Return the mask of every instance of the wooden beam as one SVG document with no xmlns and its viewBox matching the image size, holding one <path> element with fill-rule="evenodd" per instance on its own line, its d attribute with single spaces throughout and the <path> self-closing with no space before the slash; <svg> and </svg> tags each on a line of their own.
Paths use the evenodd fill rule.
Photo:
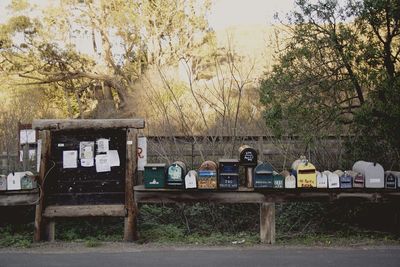
<svg viewBox="0 0 400 267">
<path fill-rule="evenodd" d="M 130 241 L 137 240 L 136 220 L 137 210 L 136 205 L 134 201 L 134 193 L 133 189 L 135 184 L 135 175 L 137 175 L 137 130 L 131 128 L 127 130 L 126 141 L 127 139 L 126 160 L 125 187 L 125 207 L 127 212 L 124 223 L 124 241 Z"/>
<path fill-rule="evenodd" d="M 260 207 L 260 239 L 262 243 L 273 244 L 275 243 L 275 203 L 262 203 Z"/>
<path fill-rule="evenodd" d="M 51 135 L 50 131 L 43 131 L 41 136 L 42 142 L 41 157 L 39 174 L 38 181 L 39 188 L 40 192 L 39 197 L 39 201 L 36 205 L 35 213 L 34 234 L 34 241 L 37 242 L 42 240 L 42 227 L 43 229 L 42 220 L 42 216 L 44 205 L 44 193 L 45 195 L 44 187 L 44 183 L 46 176 L 47 168 L 48 168 L 47 164 L 49 160 L 51 151 Z"/>
<path fill-rule="evenodd" d="M 0 206 L 24 206 L 35 205 L 38 201 L 39 195 L 38 190 L 30 190 L 28 191 L 24 190 L 19 191 L 9 191 L 1 192 L 0 195 Z"/>
<path fill-rule="evenodd" d="M 116 205 L 81 205 L 59 206 L 47 206 L 44 211 L 43 216 L 47 218 L 68 217 L 99 217 L 103 216 L 116 217 L 125 217 L 125 210 L 124 205 Z"/>
<path fill-rule="evenodd" d="M 32 127 L 37 130 L 61 130 L 84 129 L 91 129 L 128 128 L 141 129 L 145 127 L 145 123 L 144 119 L 79 119 L 59 120 L 50 119 L 46 120 L 33 120 Z"/>
<path fill-rule="evenodd" d="M 55 220 L 53 219 L 50 220 L 46 219 L 44 223 L 44 237 L 43 239 L 47 241 L 54 242 L 55 240 Z"/>
</svg>

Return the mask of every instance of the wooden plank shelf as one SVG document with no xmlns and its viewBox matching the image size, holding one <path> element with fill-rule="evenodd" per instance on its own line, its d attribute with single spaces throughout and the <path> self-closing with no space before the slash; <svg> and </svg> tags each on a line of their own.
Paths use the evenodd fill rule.
<svg viewBox="0 0 400 267">
<path fill-rule="evenodd" d="M 38 201 L 39 196 L 39 192 L 38 189 L 33 189 L 31 190 L 22 190 L 6 191 L 0 192 L 0 206 L 25 206 L 36 205 Z"/>
<path fill-rule="evenodd" d="M 68 217 L 107 217 L 105 216 L 112 217 L 124 217 L 126 212 L 125 213 L 125 208 L 123 204 L 119 205 L 114 205 L 97 205 L 96 206 L 90 205 L 72 205 L 66 206 L 68 205 L 56 206 L 58 205 L 47 206 L 44 211 L 43 216 L 47 218 Z"/>
<path fill-rule="evenodd" d="M 400 201 L 400 191 L 385 189 L 359 188 L 347 189 L 327 189 L 315 188 L 309 189 L 305 188 L 289 189 L 258 189 L 242 187 L 236 190 L 190 190 L 163 188 L 159 189 L 151 189 L 145 188 L 142 184 L 134 187 L 136 203 L 169 203 L 192 202 L 238 203 L 259 203 L 272 202 L 276 203 L 283 202 L 306 201 L 333 201 L 341 199 L 358 199 L 373 202 L 383 202 L 396 200 Z"/>
</svg>

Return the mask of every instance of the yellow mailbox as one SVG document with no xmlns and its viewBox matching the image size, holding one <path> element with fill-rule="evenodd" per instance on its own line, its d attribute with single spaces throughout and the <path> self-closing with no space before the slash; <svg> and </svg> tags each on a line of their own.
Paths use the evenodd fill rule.
<svg viewBox="0 0 400 267">
<path fill-rule="evenodd" d="M 300 163 L 297 168 L 297 187 L 300 188 L 308 187 L 308 188 L 312 187 L 316 187 L 317 182 L 316 175 L 316 171 L 315 166 L 307 161 Z"/>
</svg>

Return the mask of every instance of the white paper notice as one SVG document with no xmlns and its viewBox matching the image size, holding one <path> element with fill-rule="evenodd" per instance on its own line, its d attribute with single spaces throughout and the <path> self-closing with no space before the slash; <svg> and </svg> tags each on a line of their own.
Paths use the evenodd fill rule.
<svg viewBox="0 0 400 267">
<path fill-rule="evenodd" d="M 109 150 L 109 139 L 101 138 L 103 139 L 99 139 L 96 141 L 97 147 L 97 152 L 99 153 L 108 152 Z"/>
<path fill-rule="evenodd" d="M 102 154 L 100 155 L 96 155 L 95 159 L 96 163 L 96 172 L 106 172 L 111 171 L 108 155 L 106 154 Z"/>
<path fill-rule="evenodd" d="M 92 167 L 94 164 L 94 142 L 88 141 L 82 141 L 84 142 L 80 142 L 80 145 L 79 156 L 81 160 L 81 166 L 84 167 Z"/>
<path fill-rule="evenodd" d="M 94 159 L 92 158 L 88 158 L 90 159 L 81 159 L 80 162 L 82 167 L 90 167 L 94 166 Z"/>
<path fill-rule="evenodd" d="M 36 142 L 36 131 L 32 129 L 25 129 L 20 131 L 20 144 L 32 144 Z"/>
<path fill-rule="evenodd" d="M 109 161 L 110 167 L 119 166 L 120 166 L 120 161 L 119 157 L 118 152 L 117 150 L 109 150 L 107 153 L 107 155 L 109 159 Z"/>
<path fill-rule="evenodd" d="M 37 142 L 37 163 L 36 161 L 37 165 L 37 171 L 38 173 L 40 169 L 41 155 L 42 141 L 40 138 Z"/>
<path fill-rule="evenodd" d="M 138 155 L 138 170 L 140 171 L 144 171 L 144 167 L 147 163 L 147 138 L 145 137 L 139 137 L 138 140 L 137 157 Z"/>
<path fill-rule="evenodd" d="M 78 151 L 74 150 L 70 150 L 68 151 L 63 151 L 63 168 L 77 168 L 77 161 Z"/>
</svg>

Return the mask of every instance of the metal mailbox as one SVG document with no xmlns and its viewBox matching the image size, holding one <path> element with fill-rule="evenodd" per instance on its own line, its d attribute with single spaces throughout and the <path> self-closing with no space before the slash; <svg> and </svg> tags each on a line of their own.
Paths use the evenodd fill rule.
<svg viewBox="0 0 400 267">
<path fill-rule="evenodd" d="M 395 189 L 397 188 L 398 178 L 395 174 L 394 172 L 390 171 L 385 171 L 385 188 L 390 189 Z"/>
<path fill-rule="evenodd" d="M 273 187 L 276 188 L 284 188 L 284 176 L 279 173 L 273 172 L 273 180 L 274 182 Z"/>
<path fill-rule="evenodd" d="M 353 188 L 364 188 L 365 186 L 365 181 L 364 177 L 361 173 L 353 171 L 347 171 L 348 174 L 352 176 L 353 182 Z"/>
<path fill-rule="evenodd" d="M 352 170 L 361 173 L 365 178 L 365 187 L 368 188 L 384 188 L 385 183 L 384 182 L 384 170 L 382 166 L 380 164 L 371 162 L 361 161 L 357 161 L 353 166 Z"/>
<path fill-rule="evenodd" d="M 352 188 L 353 181 L 353 177 L 346 171 L 339 177 L 340 183 L 340 188 Z"/>
<path fill-rule="evenodd" d="M 273 169 L 271 165 L 270 164 L 265 162 L 258 165 L 256 167 L 254 171 L 254 188 L 273 188 L 274 184 L 274 180 Z"/>
<path fill-rule="evenodd" d="M 240 165 L 245 166 L 253 167 L 257 166 L 258 162 L 258 157 L 257 153 L 255 149 L 247 145 L 243 145 L 239 148 L 240 160 Z"/>
<path fill-rule="evenodd" d="M 166 163 L 153 163 L 151 164 L 146 164 L 144 168 L 144 184 L 145 188 L 164 188 L 165 184 Z"/>
<path fill-rule="evenodd" d="M 197 188 L 197 183 L 198 175 L 196 171 L 195 170 L 191 170 L 186 174 L 185 179 L 185 189 L 193 189 Z"/>
<path fill-rule="evenodd" d="M 184 185 L 184 180 L 186 173 L 186 165 L 181 161 L 175 161 L 168 167 L 167 174 L 167 186 L 172 187 L 183 187 Z"/>
<path fill-rule="evenodd" d="M 245 167 L 245 174 L 246 186 L 250 188 L 254 187 L 253 186 L 253 184 L 254 176 L 253 178 L 254 172 L 254 168 L 257 166 L 258 162 L 258 157 L 257 153 L 255 149 L 247 145 L 242 145 L 239 149 L 240 166 L 241 165 Z"/>
<path fill-rule="evenodd" d="M 33 175 L 25 174 L 25 175 L 21 177 L 21 188 L 22 190 L 26 190 L 33 189 L 37 187 L 37 184 L 34 176 Z"/>
<path fill-rule="evenodd" d="M 217 165 L 215 162 L 211 161 L 206 161 L 201 164 L 201 165 L 199 169 L 198 176 L 198 181 L 197 185 L 198 189 L 217 189 Z"/>
<path fill-rule="evenodd" d="M 315 166 L 307 161 L 299 164 L 297 168 L 297 186 L 300 188 L 308 187 L 306 188 L 316 187 L 316 171 Z"/>
<path fill-rule="evenodd" d="M 218 178 L 219 176 L 219 182 L 218 184 L 220 189 L 237 189 L 238 187 L 239 173 L 239 161 L 236 159 L 220 159 L 219 162 L 219 173 Z"/>
<path fill-rule="evenodd" d="M 317 171 L 316 174 L 317 172 L 317 188 L 328 188 L 328 178 L 326 173 L 325 172 L 321 172 Z"/>
<path fill-rule="evenodd" d="M 21 190 L 21 178 L 27 175 L 33 176 L 33 173 L 28 171 L 24 172 L 18 172 L 10 173 L 7 177 L 7 190 Z"/>
<path fill-rule="evenodd" d="M 296 188 L 296 177 L 287 171 L 282 171 L 281 174 L 285 179 L 284 183 L 284 187 L 287 188 L 292 189 Z"/>
<path fill-rule="evenodd" d="M 0 191 L 4 191 L 7 190 L 7 179 L 5 175 L 0 175 Z"/>
<path fill-rule="evenodd" d="M 340 186 L 339 179 L 339 175 L 337 173 L 328 171 L 323 172 L 327 175 L 328 181 L 328 188 L 339 188 Z"/>
</svg>

